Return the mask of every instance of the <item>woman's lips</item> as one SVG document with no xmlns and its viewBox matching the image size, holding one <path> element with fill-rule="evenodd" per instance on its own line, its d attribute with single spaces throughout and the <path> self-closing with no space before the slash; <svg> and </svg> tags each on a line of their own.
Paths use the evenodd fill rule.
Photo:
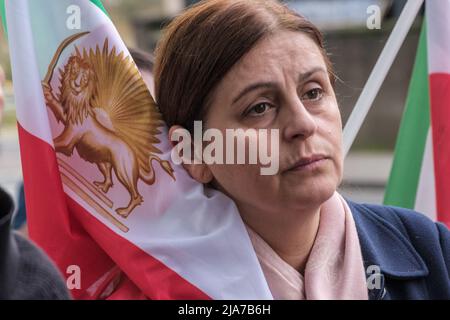
<svg viewBox="0 0 450 320">
<path fill-rule="evenodd" d="M 306 157 L 302 158 L 287 170 L 288 171 L 304 171 L 313 170 L 321 166 L 326 161 L 330 158 L 322 155 L 313 155 L 315 156 Z"/>
</svg>

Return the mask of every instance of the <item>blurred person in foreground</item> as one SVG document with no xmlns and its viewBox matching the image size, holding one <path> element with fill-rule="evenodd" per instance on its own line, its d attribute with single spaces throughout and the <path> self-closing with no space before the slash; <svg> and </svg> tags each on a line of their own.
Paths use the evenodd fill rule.
<svg viewBox="0 0 450 320">
<path fill-rule="evenodd" d="M 24 186 L 23 182 L 21 182 L 18 189 L 18 197 L 17 201 L 18 207 L 16 213 L 13 218 L 12 225 L 13 229 L 18 231 L 21 235 L 27 238 L 28 238 L 29 234 L 28 233 L 28 229 L 26 211 L 25 195 L 24 190 Z"/>
<path fill-rule="evenodd" d="M 10 299 L 31 300 L 52 300 L 69 299 L 70 297 L 64 281 L 59 272 L 43 251 L 17 233 L 10 230 L 10 226 L 13 212 L 13 202 L 9 195 L 0 188 L 0 300 Z"/>
</svg>

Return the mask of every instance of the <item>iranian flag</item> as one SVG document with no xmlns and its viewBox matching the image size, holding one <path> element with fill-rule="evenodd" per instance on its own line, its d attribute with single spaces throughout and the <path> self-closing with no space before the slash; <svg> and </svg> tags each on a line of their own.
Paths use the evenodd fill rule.
<svg viewBox="0 0 450 320">
<path fill-rule="evenodd" d="M 159 299 L 272 299 L 271 295 L 245 227 L 233 202 L 222 193 L 207 189 L 190 178 L 183 168 L 172 162 L 165 124 L 128 51 L 100 2 L 92 0 L 6 0 L 0 2 L 10 50 L 30 236 L 55 260 L 64 275 L 74 297 L 85 299 L 113 298 L 120 299 L 142 298 Z"/>
<path fill-rule="evenodd" d="M 410 208 L 426 214 L 434 220 L 441 221 L 450 227 L 450 37 L 450 0 L 440 0 L 438 1 L 426 1 L 426 19 L 421 32 L 416 59 L 407 99 L 406 107 L 400 129 L 395 151 L 394 161 L 385 197 L 386 204 Z"/>
</svg>

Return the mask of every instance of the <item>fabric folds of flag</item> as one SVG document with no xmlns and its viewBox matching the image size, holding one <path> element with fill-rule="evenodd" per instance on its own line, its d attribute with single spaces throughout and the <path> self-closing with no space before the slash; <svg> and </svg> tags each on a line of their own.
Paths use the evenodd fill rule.
<svg viewBox="0 0 450 320">
<path fill-rule="evenodd" d="M 10 49 L 30 235 L 51 257 L 71 282 L 74 270 L 79 270 L 80 284 L 75 281 L 71 292 L 75 298 L 92 299 L 104 298 L 197 299 L 272 299 L 271 295 L 243 223 L 233 202 L 221 193 L 205 188 L 191 179 L 181 166 L 175 165 L 171 160 L 166 128 L 152 98 L 122 41 L 100 2 L 92 0 L 3 0 L 1 6 Z M 71 20 L 77 12 L 81 15 L 79 26 Z"/>
<path fill-rule="evenodd" d="M 423 25 L 405 109 L 396 145 L 393 165 L 385 197 L 385 204 L 410 208 L 426 214 L 431 218 L 444 223 L 450 227 L 450 92 L 450 40 L 441 35 L 450 33 L 450 0 L 426 1 L 426 19 Z"/>
</svg>

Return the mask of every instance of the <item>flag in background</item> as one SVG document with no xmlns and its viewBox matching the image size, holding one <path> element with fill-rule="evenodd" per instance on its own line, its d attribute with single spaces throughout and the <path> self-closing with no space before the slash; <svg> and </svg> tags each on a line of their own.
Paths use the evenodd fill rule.
<svg viewBox="0 0 450 320">
<path fill-rule="evenodd" d="M 450 227 L 450 39 L 444 35 L 450 34 L 450 0 L 426 1 L 426 20 L 423 25 L 405 109 L 395 149 L 394 161 L 385 195 L 385 204 L 414 209 L 427 215 L 434 220 L 441 221 Z"/>
<path fill-rule="evenodd" d="M 1 6 L 10 49 L 30 236 L 49 254 L 66 277 L 72 275 L 66 271 L 80 267 L 81 287 L 71 290 L 75 298 L 94 298 L 209 299 L 272 299 L 271 295 L 245 227 L 233 202 L 220 192 L 208 190 L 190 178 L 183 168 L 171 162 L 166 128 L 150 94 L 129 55 L 128 51 L 100 2 L 92 0 L 3 0 Z M 66 21 L 75 8 L 81 13 L 81 28 L 73 29 Z"/>
</svg>

